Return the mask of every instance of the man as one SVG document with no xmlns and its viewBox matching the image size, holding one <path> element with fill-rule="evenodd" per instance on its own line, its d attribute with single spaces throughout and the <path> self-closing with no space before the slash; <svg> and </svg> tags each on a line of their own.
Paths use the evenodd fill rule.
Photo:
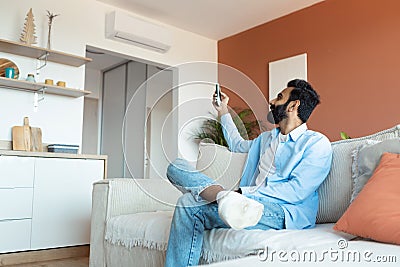
<svg viewBox="0 0 400 267">
<path fill-rule="evenodd" d="M 270 111 L 267 116 L 268 120 L 279 126 L 271 131 L 265 132 L 253 140 L 244 140 L 240 135 L 228 111 L 229 96 L 222 94 L 222 103 L 218 106 L 213 102 L 220 117 L 225 138 L 231 151 L 248 153 L 238 192 L 227 191 L 210 178 L 197 171 L 182 159 L 178 159 L 168 167 L 167 176 L 176 187 L 185 193 L 178 201 L 172 222 L 166 258 L 165 267 L 176 267 L 197 265 L 200 257 L 204 231 L 214 228 L 255 229 L 304 229 L 314 227 L 318 208 L 318 198 L 317 189 L 327 176 L 331 166 L 332 152 L 329 140 L 322 134 L 307 129 L 306 122 L 314 109 L 320 103 L 319 97 L 310 84 L 303 80 L 296 79 L 289 82 L 286 88 L 278 94 L 277 98 L 270 101 Z"/>
</svg>

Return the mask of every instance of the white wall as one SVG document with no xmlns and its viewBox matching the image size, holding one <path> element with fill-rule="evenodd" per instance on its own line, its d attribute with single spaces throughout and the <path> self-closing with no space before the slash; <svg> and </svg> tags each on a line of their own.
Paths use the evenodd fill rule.
<svg viewBox="0 0 400 267">
<path fill-rule="evenodd" d="M 146 118 L 146 158 L 147 158 L 145 174 L 150 178 L 166 178 L 166 172 L 169 162 L 173 160 L 176 156 L 177 139 L 172 136 L 172 121 L 170 115 L 172 115 L 173 103 L 173 91 L 171 90 L 173 86 L 173 71 L 171 70 L 162 71 L 154 66 L 147 66 L 149 78 L 146 85 L 146 109 L 149 113 Z"/>
<path fill-rule="evenodd" d="M 98 105 L 99 107 L 99 99 L 84 97 L 84 109 L 83 124 L 82 145 L 81 154 L 97 154 L 99 149 L 98 148 L 98 138 L 96 138 L 99 134 L 99 110 Z"/>
<path fill-rule="evenodd" d="M 118 9 L 93 0 L 78 0 L 62 1 L 40 0 L 31 1 L 23 0 L 12 3 L 0 0 L 1 7 L 0 14 L 2 29 L 0 33 L 0 38 L 18 41 L 28 9 L 32 7 L 35 18 L 36 32 L 38 39 L 38 46 L 45 47 L 47 40 L 47 21 L 46 10 L 61 15 L 54 19 L 52 34 L 52 49 L 83 56 L 87 45 L 112 51 L 121 54 L 151 62 L 172 66 L 193 61 L 217 61 L 217 41 L 206 38 L 174 27 L 166 26 L 173 32 L 173 45 L 167 53 L 163 54 L 111 40 L 105 38 L 105 14 Z M 3 114 L 0 124 L 0 140 L 11 140 L 11 127 L 15 125 L 22 125 L 23 117 L 29 115 L 32 125 L 43 128 L 43 143 L 62 143 L 81 144 L 82 130 L 83 98 L 71 98 L 49 95 L 40 103 L 38 113 L 33 113 L 33 95 L 25 92 L 18 92 L 6 89 L 0 89 L 0 114 Z M 62 80 L 66 81 L 68 87 L 79 88 L 84 88 L 84 66 L 78 68 L 66 66 L 50 62 L 37 78 L 38 82 L 51 77 L 54 81 Z M 27 73 L 35 72 L 36 60 L 9 54 L 0 53 L 0 57 L 5 57 L 11 59 L 19 66 L 22 77 L 26 77 Z M 204 72 L 193 69 L 179 71 L 179 83 L 188 79 L 205 80 L 216 80 L 216 71 Z M 187 87 L 178 94 L 178 103 L 203 95 L 205 93 L 194 88 Z M 193 150 L 186 155 L 195 155 L 197 151 L 191 140 L 181 140 L 184 150 Z M 184 118 L 179 118 L 179 127 L 185 124 Z M 205 109 L 201 107 L 203 114 Z"/>
<path fill-rule="evenodd" d="M 181 77 L 179 77 L 180 86 L 179 91 L 178 121 L 179 126 L 178 131 L 179 138 L 178 140 L 179 156 L 188 160 L 194 165 L 197 158 L 198 152 L 197 144 L 193 142 L 194 135 L 201 125 L 205 118 L 210 118 L 210 112 L 216 112 L 212 105 L 212 96 L 215 90 L 215 83 L 217 80 L 217 64 L 210 62 L 193 62 L 179 66 Z"/>
<path fill-rule="evenodd" d="M 91 91 L 91 94 L 90 94 L 84 97 L 99 99 L 100 97 L 100 92 L 102 88 L 102 72 L 99 70 L 92 69 L 88 68 L 86 68 L 85 81 L 85 90 Z"/>
</svg>

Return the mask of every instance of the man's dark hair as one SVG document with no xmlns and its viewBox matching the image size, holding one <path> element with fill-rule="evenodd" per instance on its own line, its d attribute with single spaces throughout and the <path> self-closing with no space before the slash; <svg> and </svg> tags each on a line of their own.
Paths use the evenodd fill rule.
<svg viewBox="0 0 400 267">
<path fill-rule="evenodd" d="M 295 79 L 288 82 L 287 87 L 295 87 L 291 92 L 288 102 L 298 100 L 301 102 L 298 108 L 298 116 L 304 124 L 307 121 L 315 107 L 320 103 L 319 96 L 309 83 L 307 81 L 299 79 Z"/>
</svg>

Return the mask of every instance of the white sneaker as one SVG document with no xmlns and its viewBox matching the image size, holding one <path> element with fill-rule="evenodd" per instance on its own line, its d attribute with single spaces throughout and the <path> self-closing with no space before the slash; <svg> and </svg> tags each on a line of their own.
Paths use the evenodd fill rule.
<svg viewBox="0 0 400 267">
<path fill-rule="evenodd" d="M 218 201 L 218 212 L 220 217 L 227 225 L 236 230 L 240 230 L 244 228 L 256 225 L 258 223 L 262 216 L 264 208 L 263 204 L 251 199 L 244 196 L 236 192 L 230 191 L 225 193 Z"/>
</svg>

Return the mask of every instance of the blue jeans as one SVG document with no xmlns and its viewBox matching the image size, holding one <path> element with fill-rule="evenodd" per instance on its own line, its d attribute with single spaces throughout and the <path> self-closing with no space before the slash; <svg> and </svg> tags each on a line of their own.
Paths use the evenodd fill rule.
<svg viewBox="0 0 400 267">
<path fill-rule="evenodd" d="M 202 248 L 204 231 L 216 228 L 229 228 L 220 218 L 218 214 L 218 205 L 214 202 L 210 203 L 201 198 L 200 193 L 206 188 L 217 183 L 212 179 L 198 171 L 182 159 L 178 159 L 169 165 L 167 172 L 167 176 L 171 183 L 184 193 L 178 200 L 174 213 L 171 226 L 166 257 L 165 267 L 178 267 L 198 265 Z M 278 204 L 265 201 L 261 198 L 255 198 L 250 195 L 245 196 L 258 201 L 264 205 L 264 213 L 257 225 L 245 229 L 260 229 L 264 230 L 273 229 L 284 229 L 284 211 Z"/>
</svg>

